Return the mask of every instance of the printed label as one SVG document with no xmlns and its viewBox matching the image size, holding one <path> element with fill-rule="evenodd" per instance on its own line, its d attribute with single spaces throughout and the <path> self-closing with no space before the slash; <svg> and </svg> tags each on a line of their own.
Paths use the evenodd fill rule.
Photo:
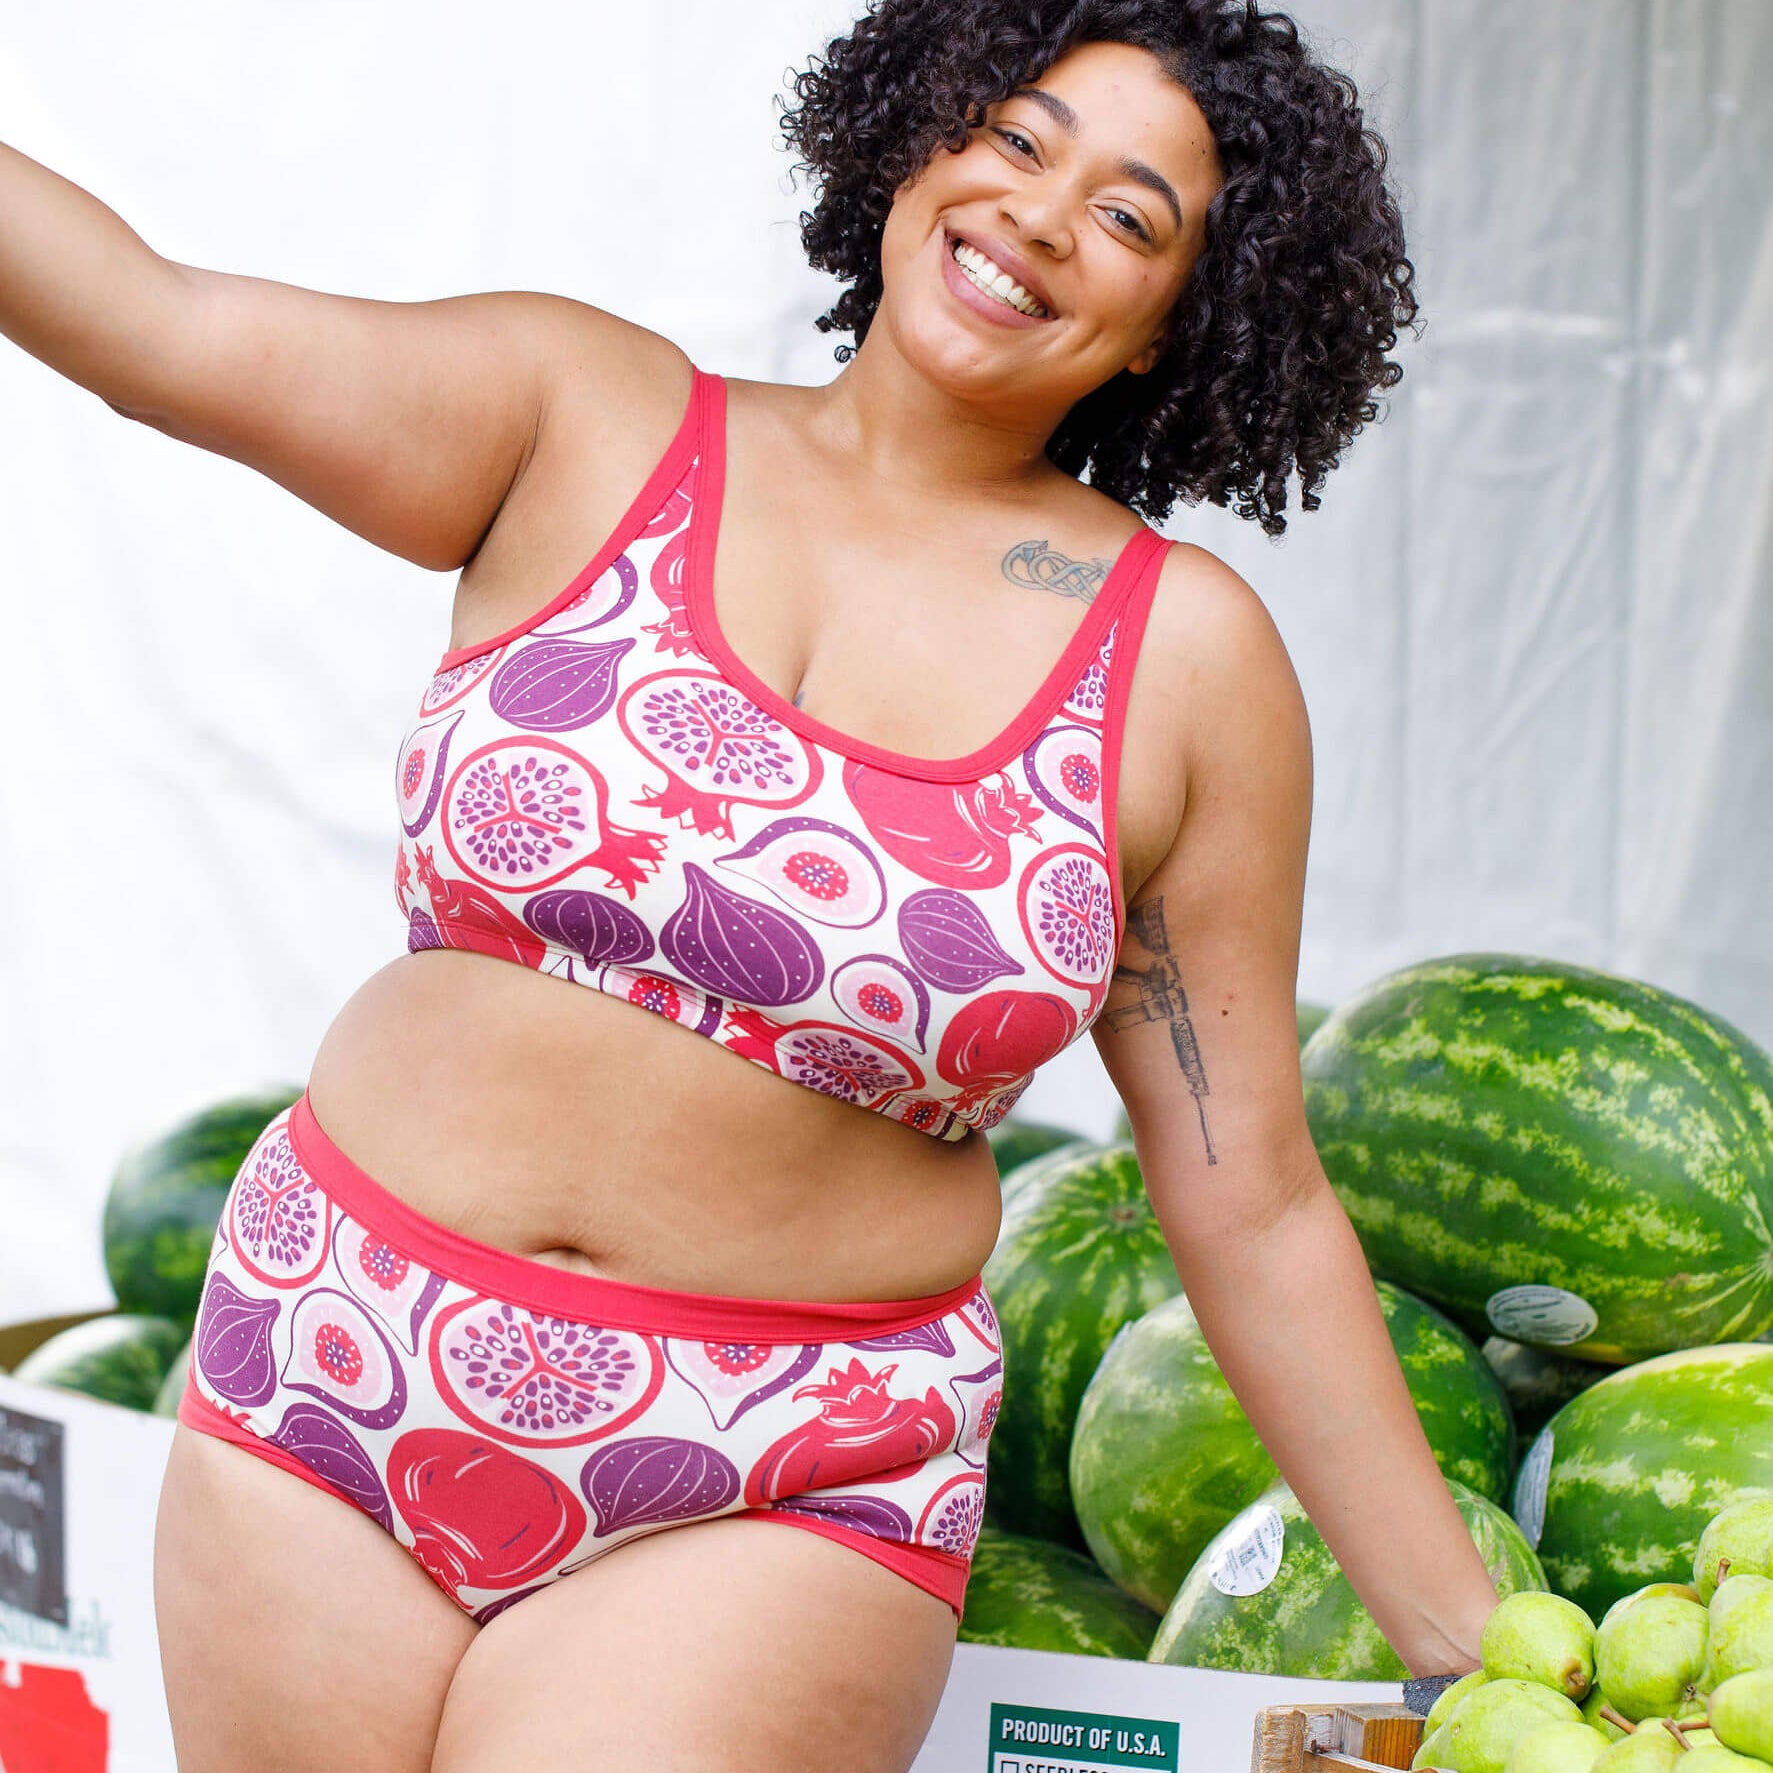
<svg viewBox="0 0 1773 1773">
<path fill-rule="evenodd" d="M 1120 1773 L 1120 1769 L 1139 1768 L 1178 1773 L 1179 1722 L 993 1703 L 991 1707 L 987 1773 Z"/>
<path fill-rule="evenodd" d="M 1516 1482 L 1512 1514 L 1530 1546 L 1536 1551 L 1542 1535 L 1549 1476 L 1553 1455 L 1553 1434 L 1549 1424 L 1540 1433 L 1524 1458 Z"/>
<path fill-rule="evenodd" d="M 1525 1284 L 1502 1289 L 1491 1295 L 1486 1304 L 1486 1316 L 1498 1334 L 1524 1343 L 1561 1346 L 1585 1341 L 1598 1326 L 1598 1315 L 1593 1306 L 1579 1295 L 1553 1285 Z"/>
<path fill-rule="evenodd" d="M 1246 1596 L 1262 1591 L 1273 1580 L 1280 1567 L 1284 1544 L 1284 1521 L 1277 1509 L 1265 1504 L 1252 1510 L 1237 1532 L 1214 1551 L 1208 1569 L 1209 1580 L 1218 1591 L 1231 1596 Z"/>
<path fill-rule="evenodd" d="M 61 1628 L 69 1624 L 65 1572 L 64 1424 L 9 1408 L 0 1408 L 0 1603 Z"/>
</svg>

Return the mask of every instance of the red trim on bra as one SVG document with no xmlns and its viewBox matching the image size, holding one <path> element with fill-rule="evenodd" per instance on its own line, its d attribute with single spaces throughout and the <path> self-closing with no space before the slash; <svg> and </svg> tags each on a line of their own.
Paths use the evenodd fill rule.
<svg viewBox="0 0 1773 1773">
<path fill-rule="evenodd" d="M 580 592 L 597 580 L 638 531 L 657 510 L 680 479 L 695 445 L 702 372 L 692 367 L 692 394 L 666 451 L 599 550 L 569 583 L 531 616 L 488 639 L 444 652 L 434 671 L 448 670 L 524 636 L 574 599 Z"/>
<path fill-rule="evenodd" d="M 1077 630 L 1028 703 L 1000 734 L 968 754 L 952 759 L 923 759 L 860 740 L 800 710 L 753 673 L 732 649 L 718 623 L 712 579 L 724 496 L 726 449 L 726 383 L 721 376 L 698 371 L 696 406 L 699 456 L 697 494 L 690 513 L 684 610 L 697 648 L 756 703 L 782 724 L 841 755 L 901 774 L 932 781 L 977 781 L 991 774 L 1028 745 L 1063 702 L 1152 558 L 1166 547 L 1165 538 L 1148 527 L 1140 528 L 1123 546 L 1109 574 Z"/>
</svg>

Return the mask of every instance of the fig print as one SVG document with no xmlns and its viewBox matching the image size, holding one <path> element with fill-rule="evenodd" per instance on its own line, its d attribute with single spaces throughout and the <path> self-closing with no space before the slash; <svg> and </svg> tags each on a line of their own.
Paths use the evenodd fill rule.
<svg viewBox="0 0 1773 1773">
<path fill-rule="evenodd" d="M 886 904 L 887 889 L 880 863 L 863 843 L 841 827 L 826 820 L 802 816 L 776 818 L 738 850 L 715 858 L 717 865 L 755 881 L 796 912 L 827 925 L 858 929 L 878 920 Z"/>
<path fill-rule="evenodd" d="M 1051 727 L 1032 743 L 1023 754 L 1024 769 L 1035 794 L 1061 818 L 1074 824 L 1100 843 L 1103 817 L 1101 735 L 1076 724 Z"/>
<path fill-rule="evenodd" d="M 902 901 L 898 915 L 898 932 L 902 951 L 921 977 L 940 990 L 953 993 L 972 993 L 995 978 L 1024 972 L 1023 967 L 999 943 L 989 923 L 970 897 L 946 888 L 928 888 L 912 893 Z"/>
<path fill-rule="evenodd" d="M 283 1386 L 321 1400 L 354 1423 L 370 1429 L 387 1429 L 402 1417 L 408 1397 L 405 1370 L 383 1332 L 363 1307 L 346 1294 L 330 1288 L 316 1288 L 300 1299 L 278 1333 L 288 1341 L 279 1378 Z"/>
<path fill-rule="evenodd" d="M 528 731 L 557 732 L 587 727 L 607 711 L 617 694 L 617 666 L 635 644 L 631 636 L 598 642 L 561 638 L 533 639 L 510 654 L 493 674 L 488 686 L 488 706 L 502 721 Z"/>
<path fill-rule="evenodd" d="M 317 1404 L 297 1403 L 286 1409 L 276 1433 L 269 1438 L 347 1497 L 388 1531 L 394 1532 L 392 1511 L 376 1465 L 349 1429 Z"/>
<path fill-rule="evenodd" d="M 212 1390 L 233 1404 L 244 1408 L 266 1404 L 274 1394 L 276 1381 L 275 1364 L 271 1349 L 271 1331 L 280 1309 L 277 1299 L 258 1299 L 244 1292 L 219 1270 L 210 1275 L 193 1334 L 193 1357 L 197 1371 Z"/>
<path fill-rule="evenodd" d="M 443 1277 L 416 1262 L 345 1215 L 338 1214 L 333 1235 L 333 1266 L 349 1291 L 390 1330 L 409 1354 L 417 1354 L 423 1320 L 446 1286 Z"/>
<path fill-rule="evenodd" d="M 840 1011 L 860 1028 L 920 1053 L 924 1050 L 932 1003 L 925 984 L 906 965 L 884 954 L 866 954 L 842 963 L 831 977 L 830 992 Z"/>
<path fill-rule="evenodd" d="M 419 716 L 428 718 L 461 701 L 481 678 L 499 662 L 505 649 L 501 645 L 436 673 L 421 698 Z"/>
<path fill-rule="evenodd" d="M 460 710 L 416 725 L 401 743 L 397 786 L 400 820 L 407 837 L 417 837 L 429 824 L 442 793 L 451 739 L 464 714 Z"/>
<path fill-rule="evenodd" d="M 778 1007 L 803 1000 L 818 988 L 824 973 L 823 955 L 811 936 L 789 915 L 729 888 L 693 863 L 684 863 L 685 896 L 659 933 L 660 952 L 678 971 L 703 989 L 752 1005 Z"/>
<path fill-rule="evenodd" d="M 534 628 L 533 634 L 554 636 L 587 632 L 615 619 L 630 607 L 638 590 L 639 574 L 633 562 L 624 554 L 619 554 L 589 584 Z"/>
</svg>

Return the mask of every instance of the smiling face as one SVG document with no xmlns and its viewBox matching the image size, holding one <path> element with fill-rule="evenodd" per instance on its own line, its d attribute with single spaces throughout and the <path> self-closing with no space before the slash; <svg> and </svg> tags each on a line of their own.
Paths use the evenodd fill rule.
<svg viewBox="0 0 1773 1773">
<path fill-rule="evenodd" d="M 900 353 L 937 383 L 968 399 L 1003 397 L 1021 413 L 1056 423 L 1075 401 L 1125 368 L 1140 374 L 1157 362 L 1164 323 L 1204 245 L 1204 211 L 1223 180 L 1216 145 L 1198 105 L 1148 51 L 1121 43 L 1087 43 L 1066 52 L 1034 83 L 991 105 L 960 152 L 939 148 L 925 169 L 896 193 L 881 244 L 883 294 L 873 327 L 886 326 Z"/>
</svg>

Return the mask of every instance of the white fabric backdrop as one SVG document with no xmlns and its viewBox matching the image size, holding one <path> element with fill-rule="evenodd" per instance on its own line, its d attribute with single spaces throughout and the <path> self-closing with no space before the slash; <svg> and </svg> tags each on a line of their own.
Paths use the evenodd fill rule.
<svg viewBox="0 0 1773 1773">
<path fill-rule="evenodd" d="M 1327 1003 L 1394 965 L 1461 949 L 1520 950 L 1630 973 L 1689 996 L 1773 1042 L 1773 8 L 1764 0 L 1304 0 L 1292 10 L 1328 60 L 1350 71 L 1392 147 L 1428 329 L 1399 347 L 1407 378 L 1282 545 L 1217 509 L 1179 510 L 1167 529 L 1220 552 L 1263 593 L 1286 637 L 1313 716 L 1317 791 L 1299 992 Z M 301 1081 L 327 1022 L 355 987 L 405 946 L 391 891 L 392 758 L 409 702 L 447 641 L 453 580 L 379 552 L 248 470 L 138 427 L 0 340 L 0 506 L 5 532 L 0 808 L 0 1320 L 106 1304 L 97 1222 L 119 1150 L 174 1107 L 268 1080 Z M 771 96 L 859 7 L 859 0 L 679 0 L 647 6 L 519 4 L 491 17 L 461 0 L 311 0 L 301 7 L 91 0 L 79 7 L 10 7 L 0 22 L 0 137 L 101 196 L 159 251 L 182 261 L 389 300 L 524 286 L 574 294 L 661 330 L 720 372 L 813 383 L 835 374 L 831 341 L 810 326 L 833 287 L 803 264 Z M 1021 1109 L 1105 1135 L 1116 1106 L 1091 1044 L 1083 1041 L 1041 1073 Z"/>
</svg>

